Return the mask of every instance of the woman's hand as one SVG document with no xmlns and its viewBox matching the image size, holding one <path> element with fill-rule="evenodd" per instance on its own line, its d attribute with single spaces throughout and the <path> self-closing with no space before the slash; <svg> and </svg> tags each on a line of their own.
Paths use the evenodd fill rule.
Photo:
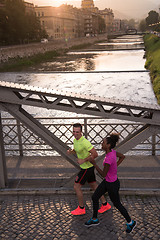
<svg viewBox="0 0 160 240">
<path fill-rule="evenodd" d="M 67 150 L 67 154 L 70 155 L 72 153 L 72 149 L 70 148 L 71 149 Z"/>
<path fill-rule="evenodd" d="M 93 159 L 92 158 L 89 162 L 95 166 L 96 164 L 95 160 Z"/>
<path fill-rule="evenodd" d="M 75 154 L 75 153 L 74 149 L 69 148 L 71 149 L 67 150 L 67 154 L 70 155 L 71 154 Z"/>
</svg>

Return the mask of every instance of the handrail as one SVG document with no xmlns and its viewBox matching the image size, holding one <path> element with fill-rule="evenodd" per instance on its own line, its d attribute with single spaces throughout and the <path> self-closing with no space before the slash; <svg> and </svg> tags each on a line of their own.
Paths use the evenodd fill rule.
<svg viewBox="0 0 160 240">
<path fill-rule="evenodd" d="M 126 101 L 126 99 L 119 99 L 102 97 L 98 96 L 74 93 L 73 92 L 57 91 L 50 89 L 14 83 L 0 81 L 0 106 L 2 110 L 10 111 L 13 110 L 13 105 L 17 105 L 19 106 L 26 105 L 45 108 L 65 111 L 72 112 L 104 118 L 116 119 L 128 121 L 140 122 L 157 126 L 159 126 L 160 124 L 159 120 L 160 116 L 160 109 L 159 105 L 155 104 L 137 102 L 133 101 Z"/>
</svg>

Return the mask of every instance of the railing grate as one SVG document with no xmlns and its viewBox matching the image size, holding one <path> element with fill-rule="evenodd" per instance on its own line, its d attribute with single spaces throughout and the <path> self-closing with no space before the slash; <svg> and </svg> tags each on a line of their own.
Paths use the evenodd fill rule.
<svg viewBox="0 0 160 240">
<path fill-rule="evenodd" d="M 109 123 L 107 119 L 93 118 L 85 118 L 35 118 L 39 121 L 62 141 L 72 148 L 73 141 L 72 128 L 72 124 L 76 122 L 81 122 L 84 126 L 84 134 L 87 138 L 93 144 L 97 151 L 101 152 L 101 145 L 102 139 L 112 132 L 119 132 L 121 141 L 125 139 L 125 138 L 139 129 L 144 125 L 144 124 L 119 122 L 115 123 Z M 13 118 L 2 118 L 2 122 L 4 142 L 5 149 L 6 155 L 23 155 L 28 155 L 26 156 L 35 155 L 53 155 L 57 154 L 50 146 L 46 145 L 44 141 L 37 136 L 21 123 L 17 121 Z M 152 136 L 145 141 L 138 145 L 126 154 L 149 154 L 151 155 L 160 154 L 160 134 L 155 135 L 157 136 Z"/>
</svg>

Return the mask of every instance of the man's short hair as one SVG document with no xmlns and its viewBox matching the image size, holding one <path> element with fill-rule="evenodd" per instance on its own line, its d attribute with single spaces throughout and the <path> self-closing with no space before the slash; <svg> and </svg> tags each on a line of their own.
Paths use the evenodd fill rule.
<svg viewBox="0 0 160 240">
<path fill-rule="evenodd" d="M 81 133 L 82 131 L 82 125 L 80 123 L 76 123 L 72 125 L 74 126 L 72 127 L 76 127 L 81 129 Z"/>
</svg>

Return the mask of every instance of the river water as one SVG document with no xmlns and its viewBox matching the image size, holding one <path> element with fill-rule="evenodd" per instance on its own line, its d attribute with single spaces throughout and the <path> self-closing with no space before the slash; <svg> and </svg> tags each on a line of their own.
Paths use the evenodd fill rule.
<svg viewBox="0 0 160 240">
<path fill-rule="evenodd" d="M 112 40 L 95 44 L 87 49 L 84 49 L 80 51 L 73 51 L 64 56 L 59 57 L 48 62 L 43 63 L 34 67 L 26 69 L 22 72 L 16 73 L 2 73 L 0 76 L 0 81 L 6 81 L 26 84 L 30 85 L 43 87 L 56 90 L 60 90 L 82 94 L 101 96 L 112 98 L 122 99 L 128 101 L 133 101 L 145 103 L 157 104 L 157 102 L 152 87 L 149 74 L 144 67 L 145 64 L 143 44 L 143 40 L 141 36 L 137 35 L 127 35 Z M 35 115 L 41 117 L 43 113 L 53 117 L 66 117 L 71 116 L 71 113 L 43 109 L 40 116 L 39 114 L 39 110 L 35 108 L 25 107 Z M 78 115 L 73 113 L 72 116 L 76 116 Z"/>
<path fill-rule="evenodd" d="M 26 68 L 23 72 L 1 73 L 0 76 L 0 81 L 5 81 L 43 87 L 60 91 L 64 91 L 95 96 L 98 96 L 123 100 L 127 101 L 132 101 L 144 103 L 157 104 L 157 101 L 153 91 L 149 73 L 144 66 L 145 65 L 143 40 L 141 36 L 135 35 L 136 36 L 128 35 L 111 40 L 109 42 L 105 41 L 91 46 L 87 49 L 76 51 L 68 52 L 68 54 L 30 68 Z M 64 119 L 60 119 L 64 117 L 71 119 L 67 119 L 67 124 L 72 124 L 76 121 L 71 118 L 74 117 L 85 117 L 79 114 L 61 111 L 36 108 L 37 107 L 22 106 L 35 117 L 58 118 L 58 124 L 63 123 L 64 125 Z M 113 120 L 101 119 L 100 123 L 123 123 L 125 122 L 115 119 Z M 36 155 L 43 155 L 43 151 L 36 151 Z M 8 113 L 2 112 L 2 117 L 8 117 Z M 58 154 L 54 152 L 48 152 L 49 155 Z M 88 122 L 92 123 L 92 119 Z M 33 156 L 35 153 L 33 150 Z"/>
</svg>

